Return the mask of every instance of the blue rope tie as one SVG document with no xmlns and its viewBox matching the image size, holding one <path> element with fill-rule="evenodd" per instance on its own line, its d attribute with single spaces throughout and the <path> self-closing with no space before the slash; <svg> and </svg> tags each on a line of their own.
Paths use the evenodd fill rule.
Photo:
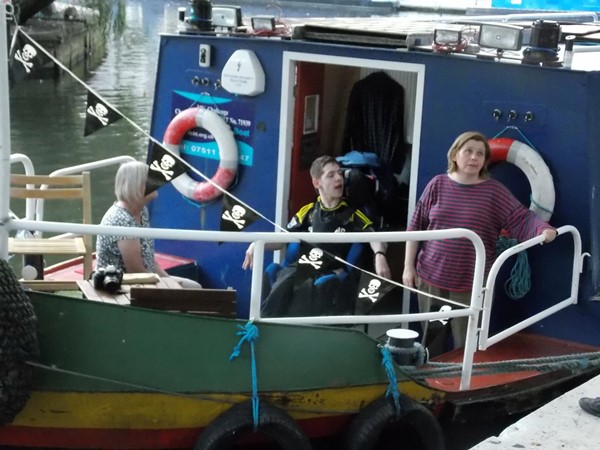
<svg viewBox="0 0 600 450">
<path fill-rule="evenodd" d="M 242 345 L 246 341 L 250 344 L 251 354 L 252 391 L 252 399 L 253 419 L 254 431 L 257 431 L 259 422 L 259 403 L 257 383 L 257 374 L 255 353 L 254 344 L 260 335 L 257 327 L 252 322 L 248 322 L 245 326 L 237 325 L 237 327 L 242 331 L 238 331 L 235 335 L 242 336 L 238 343 L 234 348 L 228 360 L 232 361 L 240 355 Z"/>
<path fill-rule="evenodd" d="M 517 259 L 504 286 L 505 291 L 509 298 L 516 300 L 525 296 L 531 290 L 531 273 L 526 250 L 517 254 Z M 497 253 L 499 254 L 517 244 L 517 240 L 503 236 L 500 236 L 497 242 Z"/>
<path fill-rule="evenodd" d="M 399 393 L 397 387 L 397 380 L 394 368 L 393 362 L 389 348 L 382 346 L 380 350 L 382 357 L 382 364 L 384 368 L 389 381 L 389 385 L 386 391 L 385 396 L 392 396 L 395 405 L 396 411 L 396 417 L 398 418 L 401 412 L 401 408 L 399 398 Z"/>
<path fill-rule="evenodd" d="M 512 125 L 508 125 L 510 126 L 507 126 L 501 131 L 494 136 L 494 138 L 497 138 L 503 134 L 508 130 L 515 130 L 531 148 L 537 151 L 535 147 L 531 142 L 518 127 Z"/>
</svg>

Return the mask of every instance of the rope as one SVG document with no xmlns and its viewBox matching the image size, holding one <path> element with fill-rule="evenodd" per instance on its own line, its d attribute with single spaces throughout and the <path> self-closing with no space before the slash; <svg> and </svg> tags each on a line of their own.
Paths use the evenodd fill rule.
<svg viewBox="0 0 600 450">
<path fill-rule="evenodd" d="M 548 372 L 553 370 L 564 369 L 574 370 L 600 366 L 600 352 L 592 352 L 588 353 L 583 353 L 527 359 L 521 359 L 491 362 L 475 363 L 473 366 L 473 375 L 483 375 L 501 372 L 531 370 L 535 370 L 541 372 Z M 461 374 L 462 368 L 461 364 L 455 363 L 442 363 L 429 361 L 428 368 L 422 368 L 411 370 L 409 366 L 403 366 L 401 369 L 415 379 L 422 379 L 430 377 L 453 377 Z"/>
<path fill-rule="evenodd" d="M 525 296 L 531 290 L 531 272 L 526 251 L 522 251 L 516 255 L 517 259 L 511 271 L 509 276 L 504 285 L 505 292 L 511 299 L 516 300 Z M 516 245 L 519 241 L 505 236 L 500 236 L 497 242 L 497 253 L 499 254 L 508 249 Z"/>
<path fill-rule="evenodd" d="M 240 340 L 233 350 L 229 358 L 230 362 L 240 355 L 241 347 L 246 340 L 250 344 L 251 354 L 251 365 L 252 387 L 252 401 L 253 417 L 254 431 L 257 431 L 259 422 L 259 403 L 257 381 L 257 374 L 255 353 L 254 344 L 259 336 L 258 328 L 252 322 L 248 322 L 245 326 L 237 325 L 240 330 L 235 335 L 242 336 Z"/>
<path fill-rule="evenodd" d="M 517 132 L 530 147 L 536 151 L 538 151 L 535 147 L 531 142 L 520 129 L 516 126 L 508 125 L 510 126 L 507 126 L 501 131 L 494 136 L 494 138 L 497 138 L 509 130 L 513 130 Z"/>
<path fill-rule="evenodd" d="M 530 196 L 530 200 L 532 204 L 542 211 L 550 214 L 551 215 L 552 215 L 554 211 L 546 208 L 541 205 L 534 200 L 533 196 Z"/>
<path fill-rule="evenodd" d="M 396 413 L 396 417 L 399 418 L 400 416 L 401 410 L 399 398 L 399 393 L 397 387 L 397 380 L 390 351 L 388 347 L 382 346 L 380 350 L 382 357 L 382 364 L 384 368 L 389 381 L 389 385 L 386 391 L 385 396 L 392 396 L 395 405 Z"/>
</svg>

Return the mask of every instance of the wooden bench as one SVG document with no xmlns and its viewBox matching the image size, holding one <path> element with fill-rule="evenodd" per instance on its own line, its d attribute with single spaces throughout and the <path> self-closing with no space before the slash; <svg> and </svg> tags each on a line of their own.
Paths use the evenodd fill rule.
<svg viewBox="0 0 600 450">
<path fill-rule="evenodd" d="M 229 289 L 189 289 L 187 288 L 174 291 L 172 289 L 137 287 L 132 287 L 130 293 L 131 306 L 171 311 L 176 311 L 202 315 L 207 315 L 219 317 L 236 318 L 236 291 Z"/>
<path fill-rule="evenodd" d="M 121 287 L 117 292 L 111 293 L 101 289 L 96 289 L 92 280 L 76 280 L 77 285 L 87 299 L 107 303 L 117 304 L 126 306 L 130 305 L 131 288 L 140 287 L 150 289 L 162 289 L 170 291 L 182 289 L 179 283 L 170 277 L 160 277 L 155 274 L 147 273 L 137 274 L 133 273 L 131 274 L 124 274 Z"/>
</svg>

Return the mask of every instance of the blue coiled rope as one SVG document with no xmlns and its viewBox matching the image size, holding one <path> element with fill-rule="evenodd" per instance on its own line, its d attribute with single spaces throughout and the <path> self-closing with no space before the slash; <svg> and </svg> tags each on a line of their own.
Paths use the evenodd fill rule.
<svg viewBox="0 0 600 450">
<path fill-rule="evenodd" d="M 394 370 L 394 366 L 390 350 L 387 347 L 383 346 L 380 349 L 382 357 L 382 364 L 384 368 L 389 381 L 389 385 L 386 391 L 385 396 L 392 396 L 395 405 L 396 411 L 396 417 L 400 417 L 401 409 L 399 397 L 399 393 L 397 387 L 397 380 L 396 375 Z"/>
<path fill-rule="evenodd" d="M 240 330 L 235 335 L 242 336 L 240 340 L 233 350 L 228 359 L 232 361 L 240 355 L 241 347 L 245 341 L 250 344 L 251 354 L 251 366 L 252 388 L 252 396 L 253 418 L 254 431 L 258 430 L 259 418 L 259 403 L 257 383 L 257 374 L 254 344 L 260 335 L 257 327 L 252 322 L 248 322 L 244 326 L 240 325 L 236 325 Z"/>
<path fill-rule="evenodd" d="M 526 251 L 521 251 L 516 255 L 517 259 L 510 273 L 509 277 L 506 281 L 504 287 L 506 294 L 513 300 L 519 299 L 525 296 L 531 289 L 531 272 Z M 517 240 L 504 236 L 500 236 L 497 242 L 497 253 L 499 254 L 517 244 Z"/>
</svg>

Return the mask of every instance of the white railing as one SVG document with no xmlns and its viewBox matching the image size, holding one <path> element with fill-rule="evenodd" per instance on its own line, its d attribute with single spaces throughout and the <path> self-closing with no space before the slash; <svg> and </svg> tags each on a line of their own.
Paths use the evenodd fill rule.
<svg viewBox="0 0 600 450">
<path fill-rule="evenodd" d="M 462 367 L 460 389 L 465 390 L 470 387 L 474 354 L 477 349 L 484 350 L 491 345 L 576 302 L 579 280 L 585 254 L 581 254 L 581 243 L 578 231 L 572 225 L 558 228 L 559 235 L 572 234 L 574 242 L 574 251 L 571 294 L 567 299 L 490 338 L 488 337 L 489 325 L 495 282 L 500 267 L 510 256 L 542 243 L 543 238 L 539 236 L 507 250 L 498 257 L 491 269 L 485 291 L 483 287 L 485 260 L 485 252 L 481 238 L 470 230 L 456 229 L 433 231 L 358 233 L 312 233 L 234 232 L 119 227 L 24 220 L 10 220 L 4 224 L 8 231 L 21 230 L 99 235 L 102 234 L 172 240 L 255 243 L 249 319 L 258 322 L 270 322 L 288 324 L 319 324 L 323 325 L 346 324 L 406 323 L 420 321 L 448 319 L 456 317 L 469 317 Z M 457 238 L 468 238 L 475 248 L 476 258 L 470 305 L 449 311 L 406 314 L 299 317 L 262 318 L 260 314 L 265 244 L 272 243 L 284 244 L 302 241 L 313 243 L 331 243 L 423 241 Z M 244 258 L 240 253 L 240 264 Z M 400 285 L 405 289 L 416 290 Z M 480 318 L 482 326 L 478 328 Z"/>
<path fill-rule="evenodd" d="M 582 253 L 582 247 L 580 234 L 576 228 L 568 225 L 558 228 L 558 238 L 566 234 L 572 234 L 574 250 L 571 280 L 571 289 L 569 297 L 538 313 L 490 337 L 489 328 L 496 278 L 501 267 L 508 258 L 518 253 L 543 242 L 543 237 L 539 236 L 519 244 L 503 252 L 496 260 L 492 266 L 489 273 L 485 291 L 481 329 L 479 339 L 479 350 L 485 350 L 490 346 L 569 306 L 577 303 L 580 275 L 583 269 L 584 258 L 590 253 Z"/>
<path fill-rule="evenodd" d="M 136 161 L 132 156 L 123 155 L 121 156 L 113 157 L 59 169 L 49 174 L 49 176 L 57 176 L 79 174 L 85 171 L 89 171 L 113 165 L 118 165 L 130 161 Z M 42 221 L 44 214 L 44 199 L 26 199 L 26 210 L 25 219 L 34 220 Z M 17 153 L 10 155 L 10 164 L 20 163 L 24 166 L 25 175 L 35 175 L 35 171 L 32 163 L 30 159 L 27 155 Z M 39 188 L 44 189 L 48 186 L 42 186 Z"/>
<path fill-rule="evenodd" d="M 463 317 L 469 318 L 462 373 L 461 389 L 469 388 L 472 370 L 473 356 L 477 348 L 477 326 L 482 305 L 482 291 L 485 262 L 485 252 L 483 244 L 478 235 L 467 229 L 456 229 L 433 231 L 404 232 L 350 233 L 265 233 L 207 231 L 121 227 L 27 220 L 10 220 L 5 225 L 9 231 L 21 230 L 99 235 L 102 234 L 172 240 L 230 242 L 255 242 L 254 258 L 250 299 L 250 320 L 268 322 L 314 324 L 367 324 L 396 322 L 402 323 Z M 476 253 L 476 259 L 473 283 L 471 304 L 463 309 L 450 311 L 409 314 L 337 316 L 270 318 L 260 318 L 260 307 L 264 261 L 264 243 L 278 243 L 283 244 L 302 241 L 313 243 L 332 243 L 422 241 L 455 238 L 466 238 L 474 245 Z M 243 257 L 241 253 L 240 265 Z"/>
</svg>

